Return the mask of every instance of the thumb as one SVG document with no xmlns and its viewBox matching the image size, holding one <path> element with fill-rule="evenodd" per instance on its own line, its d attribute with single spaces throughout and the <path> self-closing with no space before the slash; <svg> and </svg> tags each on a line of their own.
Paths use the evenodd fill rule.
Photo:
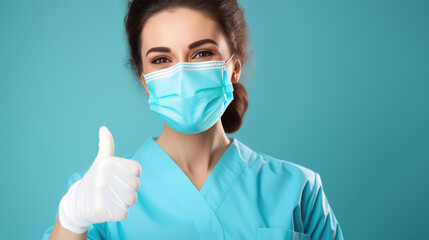
<svg viewBox="0 0 429 240">
<path fill-rule="evenodd" d="M 103 126 L 100 127 L 99 132 L 99 150 L 97 155 L 96 160 L 110 156 L 114 156 L 114 141 L 112 136 L 110 132 L 107 127 L 103 125 Z"/>
</svg>

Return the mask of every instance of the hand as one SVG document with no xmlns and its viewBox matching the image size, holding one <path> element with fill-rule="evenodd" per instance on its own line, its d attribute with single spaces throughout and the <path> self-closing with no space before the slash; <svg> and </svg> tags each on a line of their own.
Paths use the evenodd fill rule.
<svg viewBox="0 0 429 240">
<path fill-rule="evenodd" d="M 127 218 L 128 214 L 128 207 L 134 205 L 137 199 L 137 191 L 140 185 L 139 177 L 141 172 L 141 165 L 136 161 L 114 156 L 114 143 L 112 135 L 106 126 L 102 126 L 99 130 L 99 151 L 94 161 L 91 166 L 82 178 L 73 184 L 61 200 L 59 206 L 59 220 L 61 225 L 65 228 L 77 234 L 81 234 L 87 231 L 89 226 L 92 224 L 110 221 L 121 221 Z"/>
</svg>

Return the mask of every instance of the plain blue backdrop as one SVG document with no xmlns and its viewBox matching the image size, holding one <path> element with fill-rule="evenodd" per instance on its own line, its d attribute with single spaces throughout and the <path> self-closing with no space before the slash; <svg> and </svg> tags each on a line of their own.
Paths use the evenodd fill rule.
<svg viewBox="0 0 429 240">
<path fill-rule="evenodd" d="M 350 1 L 273 1 L 241 0 L 250 30 L 250 48 L 254 55 L 244 74 L 249 96 L 249 106 L 242 128 L 232 135 L 255 150 L 308 167 L 320 173 L 328 199 L 347 239 L 424 239 L 426 235 L 429 196 L 427 176 L 429 155 L 429 1 L 368 0 Z M 1 206 L 0 233 L 1 239 L 39 239 L 47 228 L 53 225 L 59 201 L 66 191 L 67 180 L 71 174 L 90 165 L 98 152 L 98 130 L 101 125 L 107 125 L 114 137 L 117 157 L 133 152 L 150 136 L 159 136 L 164 123 L 149 108 L 146 95 L 138 80 L 126 66 L 127 48 L 123 23 L 126 7 L 126 0 L 106 1 L 85 0 L 65 1 L 2 1 L 0 5 L 0 161 Z"/>
</svg>

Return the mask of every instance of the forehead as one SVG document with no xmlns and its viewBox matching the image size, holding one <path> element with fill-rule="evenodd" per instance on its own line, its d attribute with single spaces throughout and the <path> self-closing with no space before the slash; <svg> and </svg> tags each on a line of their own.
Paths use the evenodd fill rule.
<svg viewBox="0 0 429 240">
<path fill-rule="evenodd" d="M 178 8 L 180 9 L 168 10 L 164 10 L 157 13 L 148 18 L 145 23 L 141 33 L 141 44 L 142 52 L 150 48 L 160 46 L 165 46 L 173 48 L 177 47 L 181 48 L 186 47 L 192 42 L 202 39 L 209 38 L 213 39 L 218 43 L 225 40 L 220 27 L 217 22 L 204 12 L 199 11 L 187 8 Z"/>
</svg>

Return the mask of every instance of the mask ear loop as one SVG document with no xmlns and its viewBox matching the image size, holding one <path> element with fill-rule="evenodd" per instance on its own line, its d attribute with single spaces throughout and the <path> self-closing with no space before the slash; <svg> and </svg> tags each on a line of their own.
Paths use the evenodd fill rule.
<svg viewBox="0 0 429 240">
<path fill-rule="evenodd" d="M 225 74 L 227 78 L 228 77 L 227 70 L 226 71 L 226 66 L 231 59 L 232 59 L 235 54 L 234 52 L 229 59 L 225 62 L 223 66 L 222 76 L 223 86 L 224 84 L 223 89 L 223 95 L 226 103 L 227 100 L 228 102 L 228 98 L 226 88 L 228 87 L 232 88 L 232 86 L 226 85 Z M 228 95 L 231 95 L 229 92 Z"/>
<path fill-rule="evenodd" d="M 234 52 L 229 59 L 223 64 L 223 67 L 224 71 L 222 73 L 222 79 L 224 79 L 224 77 L 223 73 L 226 72 L 226 67 L 228 63 L 233 57 L 235 54 Z M 225 84 L 225 81 L 224 82 Z"/>
<path fill-rule="evenodd" d="M 226 72 L 226 67 L 228 63 L 233 57 L 235 54 L 234 52 L 229 59 L 223 64 L 223 67 L 224 71 L 222 73 L 222 79 L 224 79 L 224 77 L 223 73 Z M 225 84 L 225 81 L 224 82 Z"/>
<path fill-rule="evenodd" d="M 225 78 L 224 73 L 226 73 L 226 66 L 230 60 L 231 60 L 235 53 L 234 52 L 224 64 L 222 64 L 223 68 L 222 75 L 222 79 L 223 79 Z M 225 81 L 223 81 L 224 83 L 225 85 Z"/>
<path fill-rule="evenodd" d="M 233 53 L 230 58 L 226 61 L 224 65 L 226 66 L 231 59 L 232 59 L 235 54 L 236 53 Z"/>
</svg>

